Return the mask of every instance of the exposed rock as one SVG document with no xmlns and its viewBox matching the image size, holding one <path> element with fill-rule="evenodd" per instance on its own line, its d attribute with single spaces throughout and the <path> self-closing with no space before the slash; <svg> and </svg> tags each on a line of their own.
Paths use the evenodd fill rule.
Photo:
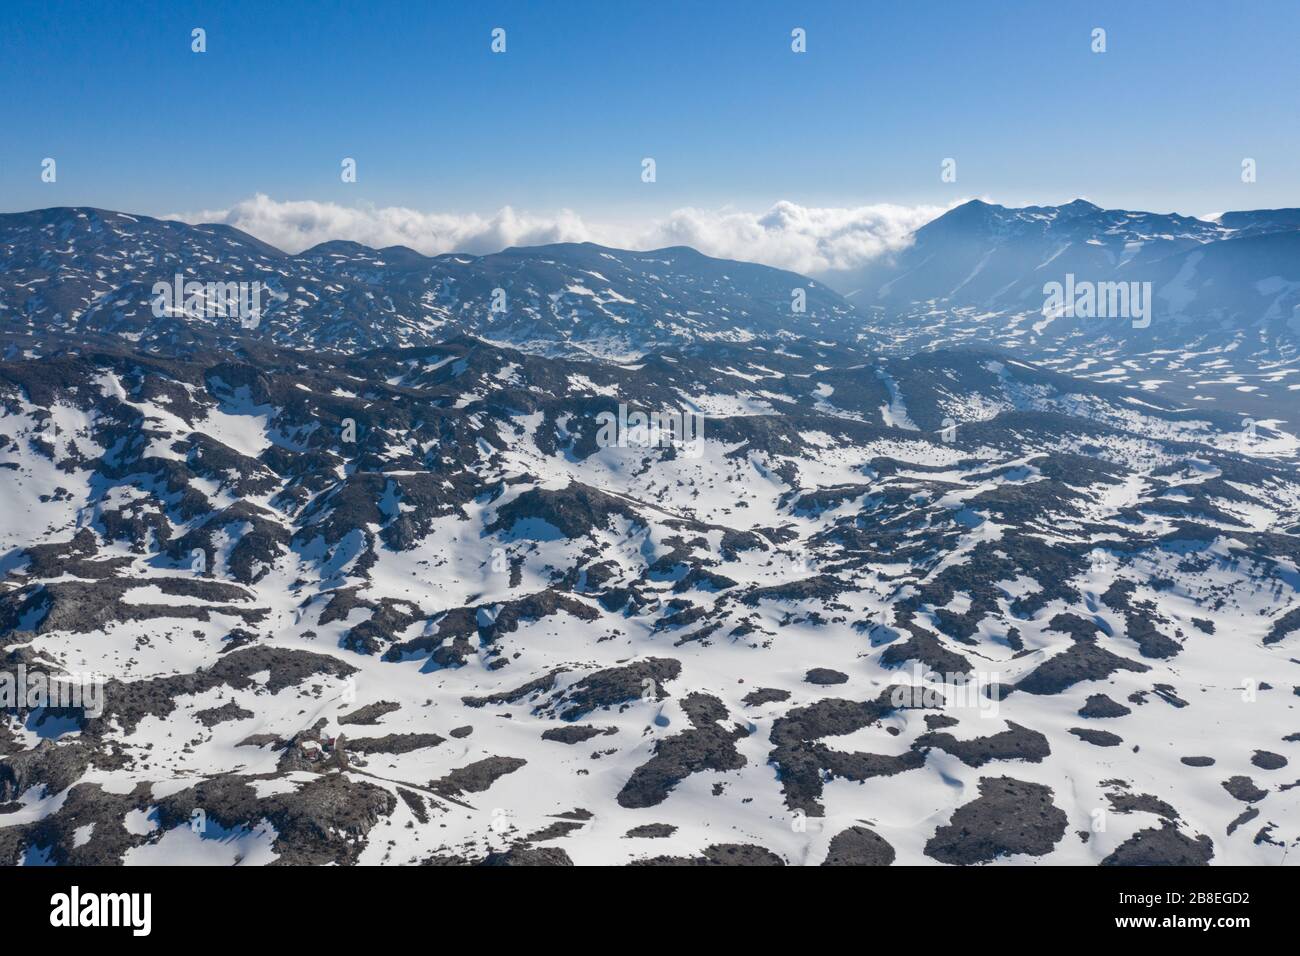
<svg viewBox="0 0 1300 956">
<path fill-rule="evenodd" d="M 1092 643 L 1074 643 L 1068 648 L 1045 661 L 1015 684 L 1016 689 L 1032 694 L 1041 695 L 1057 694 L 1083 681 L 1101 680 L 1120 670 L 1143 672 L 1150 670 L 1149 666 L 1116 655 Z"/>
<path fill-rule="evenodd" d="M 748 844 L 716 844 L 708 847 L 699 856 L 691 857 L 662 856 L 633 861 L 630 865 L 637 866 L 783 866 L 784 860 L 766 848 Z"/>
<path fill-rule="evenodd" d="M 717 698 L 701 693 L 692 693 L 682 700 L 682 706 L 693 726 L 679 734 L 656 742 L 651 760 L 636 768 L 617 796 L 618 805 L 629 808 L 642 808 L 654 806 L 664 801 L 676 786 L 689 775 L 705 771 L 724 771 L 738 769 L 745 765 L 745 758 L 736 751 L 736 741 L 748 735 L 748 731 L 739 727 L 725 728 L 718 723 L 727 718 L 727 709 Z"/>
<path fill-rule="evenodd" d="M 1088 697 L 1083 707 L 1079 709 L 1078 715 L 1085 718 L 1096 719 L 1105 719 L 1121 717 L 1132 713 L 1131 709 L 1113 700 L 1105 694 L 1093 694 Z"/>
<path fill-rule="evenodd" d="M 771 688 L 757 688 L 749 693 L 741 700 L 746 707 L 755 707 L 770 703 L 782 702 L 789 699 L 791 695 L 788 691 Z"/>
<path fill-rule="evenodd" d="M 872 830 L 861 826 L 854 826 L 842 831 L 832 838 L 826 858 L 821 865 L 826 866 L 887 866 L 893 863 L 896 855 L 892 846 Z"/>
<path fill-rule="evenodd" d="M 373 725 L 379 723 L 379 719 L 387 714 L 395 712 L 401 709 L 400 704 L 386 701 L 378 701 L 358 708 L 338 718 L 338 724 L 343 725 Z"/>
<path fill-rule="evenodd" d="M 573 862 L 563 849 L 555 847 L 538 847 L 516 846 L 506 850 L 489 853 L 478 865 L 485 866 L 574 866 Z"/>
<path fill-rule="evenodd" d="M 1263 790 L 1256 786 L 1251 778 L 1243 775 L 1235 775 L 1222 783 L 1223 788 L 1234 798 L 1243 802 L 1251 803 L 1259 801 L 1268 795 L 1268 791 Z"/>
<path fill-rule="evenodd" d="M 1195 866 L 1206 865 L 1213 856 L 1213 842 L 1206 836 L 1189 837 L 1180 832 L 1173 824 L 1166 822 L 1160 827 L 1140 830 L 1122 844 L 1100 863 L 1105 866 Z"/>
<path fill-rule="evenodd" d="M 1040 857 L 1050 852 L 1064 835 L 1067 822 L 1066 814 L 1053 804 L 1051 788 L 1007 777 L 984 777 L 979 780 L 980 797 L 954 811 L 950 824 L 939 827 L 925 845 L 925 854 L 941 862 L 958 865 L 989 862 L 1002 856 L 1022 854 Z"/>
<path fill-rule="evenodd" d="M 13 754 L 0 760 L 0 801 L 16 800 L 33 786 L 42 786 L 46 795 L 51 796 L 66 789 L 79 779 L 91 763 L 93 752 L 89 746 L 75 741 L 60 744 L 44 739 L 33 749 Z"/>
<path fill-rule="evenodd" d="M 375 738 L 347 738 L 346 749 L 351 752 L 366 754 L 377 753 L 402 754 L 422 749 L 435 747 L 444 742 L 444 738 L 436 734 L 428 733 L 408 733 L 404 734 L 391 734 Z"/>
<path fill-rule="evenodd" d="M 206 727 L 211 727 L 222 723 L 251 718 L 255 716 L 254 712 L 242 708 L 233 701 L 229 701 L 220 706 L 195 712 L 195 718 Z"/>
<path fill-rule="evenodd" d="M 600 728 L 588 725 L 570 725 L 561 727 L 549 728 L 542 733 L 542 739 L 568 744 L 577 744 L 597 736 L 617 734 L 617 728 Z"/>
<path fill-rule="evenodd" d="M 968 766 L 979 767 L 992 760 L 1008 760 L 1019 759 L 1035 763 L 1040 762 L 1051 753 L 1047 739 L 1043 734 L 1007 720 L 1007 729 L 994 735 L 966 740 L 958 740 L 948 733 L 929 733 L 919 736 L 915 742 L 915 747 L 933 747 L 947 752 L 955 756 Z"/>
<path fill-rule="evenodd" d="M 624 836 L 626 838 L 642 838 L 649 839 L 670 837 L 677 831 L 677 827 L 669 824 L 653 823 L 636 826 L 628 830 Z"/>
<path fill-rule="evenodd" d="M 1256 750 L 1251 758 L 1251 763 L 1259 769 L 1268 770 L 1274 770 L 1283 768 L 1288 765 L 1288 760 L 1283 756 L 1273 752 L 1261 750 Z"/>
<path fill-rule="evenodd" d="M 804 678 L 805 682 L 818 685 L 832 685 L 846 683 L 849 676 L 841 672 L 827 668 L 813 668 L 806 673 Z"/>
<path fill-rule="evenodd" d="M 598 671 L 583 678 L 568 688 L 559 706 L 563 707 L 559 714 L 562 719 L 568 721 L 578 720 L 596 710 L 626 703 L 648 694 L 655 700 L 663 700 L 667 695 L 663 684 L 677 678 L 681 671 L 681 663 L 672 659 L 648 658 L 628 665 Z"/>
<path fill-rule="evenodd" d="M 1123 738 L 1107 731 L 1085 728 L 1070 728 L 1069 732 L 1084 741 L 1099 747 L 1110 747 L 1117 746 L 1123 743 Z"/>
<path fill-rule="evenodd" d="M 355 782 L 340 774 L 328 774 L 311 779 L 290 792 L 258 798 L 248 778 L 234 776 L 216 777 L 171 795 L 158 802 L 158 819 L 163 829 L 189 825 L 193 810 L 202 808 L 208 820 L 228 829 L 255 829 L 264 819 L 274 826 L 277 835 L 272 845 L 277 855 L 276 863 L 293 865 L 352 864 L 364 847 L 369 833 L 381 817 L 391 815 L 396 807 L 396 798 L 385 790 L 367 782 Z"/>
<path fill-rule="evenodd" d="M 443 777 L 430 783 L 429 788 L 438 793 L 453 796 L 463 793 L 476 793 L 485 791 L 502 776 L 516 771 L 525 765 L 526 761 L 520 758 L 495 756 L 491 756 L 453 770 Z"/>
</svg>

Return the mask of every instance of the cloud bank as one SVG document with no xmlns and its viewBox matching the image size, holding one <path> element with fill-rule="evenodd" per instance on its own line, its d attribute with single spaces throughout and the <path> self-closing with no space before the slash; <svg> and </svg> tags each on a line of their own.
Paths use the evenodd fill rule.
<svg viewBox="0 0 1300 956">
<path fill-rule="evenodd" d="M 810 274 L 854 269 L 871 260 L 907 246 L 911 232 L 951 207 L 880 204 L 847 208 L 815 208 L 781 200 L 764 212 L 680 208 L 638 230 L 586 221 L 568 209 L 549 215 L 522 214 L 507 206 L 490 216 L 426 212 L 400 207 L 351 207 L 309 200 L 281 201 L 259 194 L 225 209 L 168 216 L 191 223 L 212 222 L 228 224 L 293 254 L 327 240 L 350 240 L 378 248 L 402 244 L 427 255 L 454 252 L 484 254 L 508 247 L 572 241 L 590 241 L 614 247 L 644 250 L 685 244 L 711 256 L 751 261 Z"/>
</svg>

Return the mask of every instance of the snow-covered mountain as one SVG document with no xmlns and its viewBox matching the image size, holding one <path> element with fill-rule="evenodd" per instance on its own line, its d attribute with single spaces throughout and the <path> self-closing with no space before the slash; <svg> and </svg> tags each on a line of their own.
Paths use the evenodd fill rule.
<svg viewBox="0 0 1300 956">
<path fill-rule="evenodd" d="M 1082 278 L 1106 278 L 1122 267 L 1140 267 L 1231 235 L 1229 228 L 1190 217 L 1103 209 L 1082 199 L 1057 207 L 1009 208 L 972 199 L 915 231 L 912 244 L 893 260 L 880 261 L 859 276 L 839 280 L 841 285 L 857 283 L 855 299 L 905 305 L 927 301 L 946 301 L 955 304 L 1039 311 L 1043 302 L 1042 283 L 1070 271 Z"/>
<path fill-rule="evenodd" d="M 858 274 L 837 278 L 837 285 L 851 288 L 855 302 L 900 307 L 929 302 L 1010 312 L 1041 313 L 1044 301 L 1043 285 L 1072 273 L 1080 281 L 1152 281 L 1159 299 L 1156 310 L 1171 321 L 1150 326 L 1159 332 L 1180 324 L 1171 320 L 1220 316 L 1227 319 L 1291 318 L 1300 296 L 1300 260 L 1295 254 L 1300 235 L 1300 209 L 1224 213 L 1213 222 L 1179 215 L 1104 209 L 1081 199 L 1059 207 L 1009 208 L 972 199 L 917 230 L 910 245 L 894 257 L 876 262 Z M 1300 326 L 1292 326 L 1291 336 L 1300 336 Z"/>
<path fill-rule="evenodd" d="M 4 217 L 0 383 L 0 720 L 0 861 L 74 863 L 692 864 L 1281 863 L 1300 840 L 1296 641 L 1300 639 L 1300 450 L 1294 423 L 1058 371 L 1004 348 L 880 349 L 851 325 L 865 315 L 803 277 L 677 250 L 631 254 L 580 245 L 436 259 L 333 243 L 290 257 L 235 232 L 81 209 Z M 178 270 L 197 279 L 262 281 L 280 293 L 257 326 L 151 311 L 151 284 Z M 21 672 L 103 689 L 95 707 L 17 697 L 5 682 Z M 665 416 L 681 441 L 635 425 L 637 413 Z M 807 288 L 807 310 L 781 326 L 792 288 Z M 578 325 L 564 325 L 566 295 L 589 303 Z M 1206 254 L 1273 233 L 1197 245 Z M 490 307 L 499 287 L 513 304 L 503 318 Z"/>
<path fill-rule="evenodd" d="M 750 263 L 712 259 L 684 246 L 636 253 L 584 243 L 512 249 L 486 256 L 446 255 L 428 258 L 402 246 L 377 250 L 350 242 L 328 242 L 291 256 L 231 227 L 180 223 L 87 208 L 58 208 L 0 216 L 0 254 L 5 260 L 5 280 L 0 286 L 0 327 L 11 334 L 26 331 L 40 339 L 63 332 L 82 342 L 87 335 L 113 335 L 171 352 L 204 344 L 226 345 L 247 331 L 229 322 L 155 313 L 155 282 L 263 282 L 271 292 L 258 327 L 258 339 L 273 345 L 349 352 L 369 348 L 427 345 L 460 332 L 544 350 L 629 358 L 656 346 L 695 340 L 740 341 L 781 334 L 847 337 L 857 330 L 855 310 L 830 289 L 806 277 Z"/>
<path fill-rule="evenodd" d="M 923 348 L 994 344 L 1076 374 L 1163 391 L 1259 417 L 1295 417 L 1300 387 L 1300 209 L 1227 212 L 1212 221 L 1174 215 L 1104 209 L 1080 199 L 1062 206 L 1009 208 L 976 200 L 957 207 L 916 231 L 908 248 L 854 273 L 822 276 L 857 306 L 874 341 L 905 352 Z M 1095 299 L 1088 310 L 1053 313 L 1049 284 L 1087 289 Z"/>
</svg>

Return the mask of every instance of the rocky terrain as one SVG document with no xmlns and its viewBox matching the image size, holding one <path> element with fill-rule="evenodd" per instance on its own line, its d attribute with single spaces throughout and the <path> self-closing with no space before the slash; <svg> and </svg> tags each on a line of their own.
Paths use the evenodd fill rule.
<svg viewBox="0 0 1300 956">
<path fill-rule="evenodd" d="M 0 384 L 0 671 L 102 678 L 102 707 L 11 705 L 0 723 L 0 861 L 32 864 L 205 863 L 501 865 L 1279 864 L 1300 840 L 1300 482 L 1294 414 L 1244 419 L 1239 409 L 1131 384 L 1068 375 L 1005 347 L 881 349 L 852 301 L 800 276 L 678 252 L 622 253 L 582 245 L 429 260 L 332 244 L 290 258 L 239 233 L 93 211 L 42 211 L 4 219 Z M 148 288 L 176 271 L 205 272 L 270 280 L 289 296 L 254 330 L 151 313 Z M 703 422 L 698 444 L 604 440 L 600 416 L 623 407 L 651 412 L 685 408 Z M 514 304 L 502 319 L 489 304 L 500 287 Z M 791 313 L 791 288 L 806 289 L 807 311 Z"/>
</svg>

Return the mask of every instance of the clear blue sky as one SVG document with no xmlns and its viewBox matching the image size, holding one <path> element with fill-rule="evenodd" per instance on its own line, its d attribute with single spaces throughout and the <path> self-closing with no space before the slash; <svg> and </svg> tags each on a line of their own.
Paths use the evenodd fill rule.
<svg viewBox="0 0 1300 956">
<path fill-rule="evenodd" d="M 1197 213 L 1236 208 L 1300 204 L 1300 2 L 1273 0 L 1245 3 L 1150 0 L 1121 2 L 681 2 L 372 2 L 70 3 L 5 0 L 0 8 L 0 210 L 79 203 L 156 214 L 227 206 L 252 195 L 457 211 L 577 209 L 584 216 L 633 218 L 684 205 L 762 208 L 779 199 L 836 206 L 874 202 L 939 203 L 980 195 L 1010 204 L 1085 196 L 1102 204 Z M 360 182 L 340 184 L 339 161 L 346 155 L 359 160 Z M 658 160 L 658 182 L 648 189 L 638 178 L 643 155 Z M 1238 171 L 1245 155 L 1258 161 L 1259 181 L 1244 187 Z M 1092 54 L 1089 34 L 1096 25 L 1108 30 L 1108 53 Z M 808 54 L 790 53 L 790 29 L 807 28 Z M 958 183 L 939 182 L 939 161 L 958 159 Z M 40 160 L 58 159 L 58 183 L 40 183 Z M 208 53 L 190 52 L 190 29 L 207 28 Z M 489 31 L 507 29 L 508 53 L 491 54 Z"/>
</svg>

